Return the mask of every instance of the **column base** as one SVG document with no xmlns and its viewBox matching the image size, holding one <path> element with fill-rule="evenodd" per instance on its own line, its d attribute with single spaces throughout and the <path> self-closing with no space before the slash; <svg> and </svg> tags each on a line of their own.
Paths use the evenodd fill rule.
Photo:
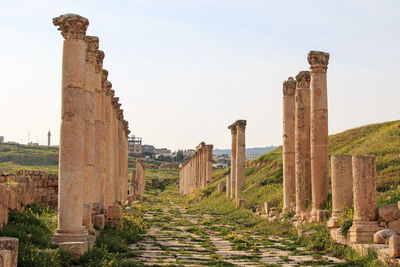
<svg viewBox="0 0 400 267">
<path fill-rule="evenodd" d="M 349 235 L 351 244 L 352 243 L 368 243 L 373 241 L 373 237 L 374 233 L 378 231 L 383 229 L 383 227 L 379 227 L 377 221 L 354 221 L 352 226 L 349 230 Z"/>
<path fill-rule="evenodd" d="M 334 228 L 339 228 L 339 222 L 338 218 L 331 217 L 327 223 L 327 227 L 329 228 L 336 229 Z"/>
</svg>

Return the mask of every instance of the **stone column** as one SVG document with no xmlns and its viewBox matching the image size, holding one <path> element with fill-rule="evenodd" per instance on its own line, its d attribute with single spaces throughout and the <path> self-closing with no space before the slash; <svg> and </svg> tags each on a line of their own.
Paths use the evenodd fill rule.
<svg viewBox="0 0 400 267">
<path fill-rule="evenodd" d="M 212 166 L 213 154 L 212 156 L 213 149 L 213 145 L 206 145 L 206 153 L 205 151 L 206 157 L 206 187 L 212 179 L 212 173 L 213 171 Z"/>
<path fill-rule="evenodd" d="M 339 217 L 342 212 L 347 208 L 351 207 L 352 205 L 353 192 L 352 191 L 353 188 L 352 183 L 352 157 L 349 155 L 331 155 L 331 175 L 332 197 L 332 216 L 326 225 L 331 228 L 339 228 Z"/>
<path fill-rule="evenodd" d="M 96 82 L 95 63 L 96 65 L 96 55 L 98 50 L 99 42 L 98 37 L 92 36 L 86 36 L 85 40 L 86 44 L 85 85 L 85 118 L 84 141 L 85 164 L 84 185 L 83 202 L 84 208 L 83 221 L 83 225 L 88 227 L 91 223 L 91 204 L 95 197 L 95 194 L 93 186 L 96 184 L 94 175 L 95 153 L 95 119 L 96 103 L 95 92 L 97 83 Z"/>
<path fill-rule="evenodd" d="M 103 71 L 104 86 L 106 87 L 106 94 L 104 106 L 105 106 L 105 133 L 106 137 L 105 144 L 105 153 L 104 151 L 105 159 L 105 178 L 104 201 L 104 208 L 106 209 L 113 204 L 113 196 L 112 191 L 114 187 L 113 178 L 113 152 L 112 139 L 113 141 L 112 120 L 112 100 L 114 92 L 111 90 L 112 86 L 111 82 L 107 81 L 108 72 L 104 70 Z"/>
<path fill-rule="evenodd" d="M 310 147 L 310 71 L 300 71 L 296 77 L 295 108 L 295 172 L 296 212 L 295 219 L 298 220 L 301 216 L 301 212 L 305 210 L 307 199 L 311 197 L 311 190 Z"/>
<path fill-rule="evenodd" d="M 236 178 L 235 185 L 236 199 L 238 199 L 239 192 L 242 190 L 245 184 L 245 134 L 246 120 L 236 120 L 235 125 L 237 130 L 236 147 Z"/>
<path fill-rule="evenodd" d="M 373 234 L 381 229 L 378 225 L 376 219 L 376 171 L 375 156 L 353 156 L 352 159 L 353 185 L 354 209 L 354 215 L 353 224 L 349 231 L 350 235 L 350 242 L 357 243 L 371 242 L 373 238 Z"/>
<path fill-rule="evenodd" d="M 118 108 L 118 104 L 119 98 L 117 97 L 113 97 L 112 100 L 112 130 L 113 134 L 112 143 L 112 156 L 113 176 L 112 174 L 113 182 L 113 205 L 118 204 L 117 201 L 117 191 L 119 187 L 118 182 L 118 125 L 117 120 Z M 114 94 L 115 96 L 115 92 L 114 90 Z"/>
<path fill-rule="evenodd" d="M 294 193 L 295 195 L 295 125 L 295 101 L 296 81 L 291 77 L 289 77 L 288 80 L 283 83 L 283 182 L 284 194 L 283 213 L 290 212 L 292 204 L 295 200 Z"/>
<path fill-rule="evenodd" d="M 231 196 L 231 174 L 228 174 L 226 177 L 226 196 L 229 200 Z"/>
<path fill-rule="evenodd" d="M 230 180 L 231 184 L 230 186 L 231 190 L 230 199 L 232 199 L 236 198 L 236 186 L 235 188 L 236 180 L 236 154 L 237 130 L 235 125 L 233 124 L 227 127 L 231 130 L 231 135 L 232 139 L 231 144 L 231 163 Z"/>
<path fill-rule="evenodd" d="M 104 108 L 105 90 L 102 85 L 102 70 L 104 55 L 104 51 L 97 50 L 96 56 L 95 75 L 95 141 L 95 153 L 94 178 L 92 185 L 92 193 L 94 197 L 93 201 L 99 203 L 100 211 L 103 212 L 104 210 L 104 191 L 105 169 L 104 149 L 105 143 L 105 130 L 104 126 L 105 120 Z"/>
<path fill-rule="evenodd" d="M 52 240 L 57 243 L 70 242 L 81 242 L 77 245 L 83 251 L 87 250 L 87 240 L 88 234 L 86 230 L 82 225 L 84 170 L 84 154 L 85 102 L 85 61 L 86 51 L 85 34 L 89 23 L 87 19 L 78 15 L 70 14 L 66 14 L 53 19 L 53 24 L 59 27 L 64 38 L 63 51 L 62 76 L 62 116 L 60 132 L 59 169 L 59 179 L 58 184 L 59 188 L 58 199 L 58 226 Z"/>
<path fill-rule="evenodd" d="M 330 54 L 318 51 L 310 51 L 308 55 L 308 61 L 310 65 L 310 72 L 311 76 L 310 81 L 311 97 L 310 114 L 310 135 L 311 165 L 312 199 L 312 204 L 311 221 L 317 221 L 317 213 L 323 203 L 328 199 L 329 189 L 329 179 L 328 144 L 328 124 L 327 89 L 327 84 L 326 73 Z"/>
</svg>

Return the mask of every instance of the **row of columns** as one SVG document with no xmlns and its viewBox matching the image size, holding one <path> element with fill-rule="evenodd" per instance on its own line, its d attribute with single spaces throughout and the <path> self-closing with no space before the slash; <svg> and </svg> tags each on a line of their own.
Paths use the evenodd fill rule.
<svg viewBox="0 0 400 267">
<path fill-rule="evenodd" d="M 59 174 L 58 226 L 53 238 L 56 243 L 71 242 L 87 242 L 88 231 L 92 226 L 92 214 L 103 214 L 108 207 L 116 204 L 120 204 L 126 200 L 128 185 L 127 181 L 128 171 L 128 145 L 127 138 L 129 133 L 128 124 L 124 119 L 122 110 L 108 80 L 108 72 L 102 69 L 103 65 L 104 53 L 99 50 L 99 38 L 85 35 L 89 22 L 86 18 L 73 14 L 66 14 L 53 19 L 53 24 L 57 26 L 64 38 L 62 68 L 62 113 L 60 135 Z"/>
<path fill-rule="evenodd" d="M 350 242 L 355 243 L 360 243 L 372 241 L 373 234 L 382 228 L 378 226 L 376 218 L 376 165 L 374 156 L 361 156 L 339 155 L 332 155 L 331 160 L 332 196 L 332 215 L 326 226 L 332 228 L 339 228 L 339 217 L 342 212 L 354 205 L 354 213 L 353 224 L 349 231 L 350 235 Z"/>
<path fill-rule="evenodd" d="M 283 212 L 289 212 L 295 206 L 295 219 L 299 219 L 302 211 L 306 209 L 306 201 L 311 195 L 312 201 L 312 206 L 311 217 L 312 221 L 317 221 L 318 214 L 322 204 L 328 199 L 329 190 L 328 131 L 327 90 L 327 81 L 326 76 L 329 59 L 329 54 L 321 51 L 310 51 L 308 55 L 308 61 L 310 65 L 310 71 L 300 71 L 295 80 L 291 77 L 283 83 L 283 169 L 284 201 Z"/>
<path fill-rule="evenodd" d="M 212 157 L 213 145 L 207 145 L 202 141 L 196 148 L 195 154 L 187 161 L 179 166 L 179 190 L 181 194 L 187 194 L 198 188 L 205 188 L 208 184 L 208 183 L 212 178 Z"/>
<path fill-rule="evenodd" d="M 130 194 L 129 194 L 132 199 L 136 199 L 139 195 L 142 195 L 145 191 L 145 169 L 143 163 L 140 159 L 137 159 L 136 164 L 136 170 L 134 171 L 132 170 L 131 176 L 131 180 L 130 191 L 129 189 Z"/>
<path fill-rule="evenodd" d="M 226 194 L 229 199 L 238 199 L 239 192 L 243 189 L 245 182 L 245 148 L 246 150 L 245 141 L 245 129 L 247 124 L 246 120 L 238 120 L 232 124 L 227 128 L 231 130 L 232 143 L 231 141 L 231 167 L 230 174 L 227 178 L 226 185 Z"/>
</svg>

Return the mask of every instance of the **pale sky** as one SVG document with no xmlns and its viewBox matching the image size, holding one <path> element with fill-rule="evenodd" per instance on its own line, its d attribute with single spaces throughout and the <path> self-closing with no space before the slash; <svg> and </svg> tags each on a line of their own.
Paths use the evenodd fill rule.
<svg viewBox="0 0 400 267">
<path fill-rule="evenodd" d="M 230 132 L 226 127 L 237 119 L 247 119 L 246 140 L 247 148 L 282 144 L 282 82 L 302 70 L 308 70 L 307 55 L 310 50 L 319 50 L 331 53 L 328 74 L 329 128 L 330 134 L 371 123 L 400 119 L 400 15 L 400 0 L 354 1 L 255 1 L 213 0 L 151 1 L 147 0 L 115 1 L 74 1 L 33 1 L 1 0 L 0 5 L 0 76 L 1 80 L 0 133 L 8 141 L 27 143 L 29 131 L 32 141 L 47 144 L 47 130 L 52 131 L 52 144 L 58 144 L 60 127 L 62 36 L 52 24 L 52 18 L 65 13 L 75 13 L 90 19 L 87 34 L 100 37 L 100 49 L 105 52 L 104 68 L 109 71 L 109 76 L 133 133 L 143 138 L 144 143 L 172 149 L 193 148 L 203 140 L 217 148 L 230 148 Z"/>
</svg>

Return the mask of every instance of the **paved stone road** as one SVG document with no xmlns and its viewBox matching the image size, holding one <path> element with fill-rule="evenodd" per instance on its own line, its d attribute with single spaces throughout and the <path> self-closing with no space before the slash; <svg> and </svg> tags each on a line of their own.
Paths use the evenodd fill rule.
<svg viewBox="0 0 400 267">
<path fill-rule="evenodd" d="M 135 260 L 147 265 L 161 266 L 165 265 L 174 266 L 228 266 L 304 266 L 333 265 L 342 261 L 336 258 L 322 255 L 316 255 L 304 248 L 289 248 L 293 241 L 277 237 L 262 238 L 247 231 L 240 231 L 236 230 L 230 235 L 246 235 L 251 238 L 253 245 L 252 249 L 241 250 L 236 242 L 229 238 L 229 226 L 216 225 L 216 228 L 224 228 L 228 234 L 224 235 L 219 231 L 215 231 L 204 225 L 203 221 L 213 217 L 206 215 L 197 215 L 187 214 L 185 210 L 170 201 L 168 207 L 151 209 L 145 212 L 144 217 L 149 224 L 149 229 L 143 236 L 143 240 L 136 244 L 131 245 L 131 249 L 141 255 Z"/>
</svg>

